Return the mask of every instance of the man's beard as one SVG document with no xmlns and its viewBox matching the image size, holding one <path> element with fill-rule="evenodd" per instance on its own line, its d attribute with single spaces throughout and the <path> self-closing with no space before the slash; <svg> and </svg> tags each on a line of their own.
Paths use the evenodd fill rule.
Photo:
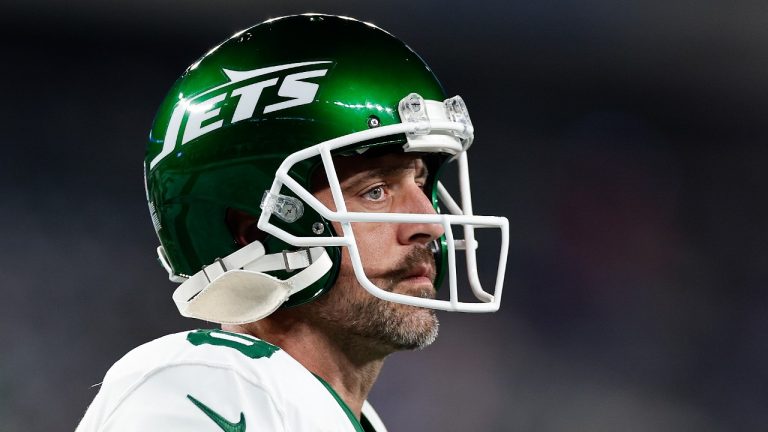
<svg viewBox="0 0 768 432">
<path fill-rule="evenodd" d="M 334 287 L 315 303 L 314 311 L 317 317 L 344 334 L 334 335 L 343 338 L 357 336 L 358 342 L 370 342 L 386 351 L 410 350 L 423 348 L 431 344 L 437 337 L 439 324 L 434 310 L 400 304 L 377 298 L 361 287 L 351 268 L 347 267 L 341 270 Z M 387 291 L 392 292 L 398 284 L 407 279 L 410 271 L 415 267 L 427 263 L 434 269 L 434 256 L 427 248 L 415 248 L 396 265 L 393 270 L 379 277 L 370 279 L 374 284 Z M 420 286 L 417 292 L 410 290 L 402 294 L 434 299 L 435 293 L 434 287 Z M 353 289 L 360 291 L 352 294 Z"/>
</svg>

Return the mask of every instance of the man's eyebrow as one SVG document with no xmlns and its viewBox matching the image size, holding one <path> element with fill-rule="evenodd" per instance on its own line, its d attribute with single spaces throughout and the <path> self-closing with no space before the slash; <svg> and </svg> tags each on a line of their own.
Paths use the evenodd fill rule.
<svg viewBox="0 0 768 432">
<path fill-rule="evenodd" d="M 384 178 L 399 174 L 406 171 L 416 170 L 415 177 L 418 178 L 424 178 L 428 177 L 428 169 L 426 164 L 422 163 L 415 166 L 411 164 L 406 166 L 386 167 L 376 167 L 353 175 L 348 178 L 341 181 L 342 184 L 349 184 L 353 185 L 359 182 L 372 177 L 379 177 Z"/>
</svg>

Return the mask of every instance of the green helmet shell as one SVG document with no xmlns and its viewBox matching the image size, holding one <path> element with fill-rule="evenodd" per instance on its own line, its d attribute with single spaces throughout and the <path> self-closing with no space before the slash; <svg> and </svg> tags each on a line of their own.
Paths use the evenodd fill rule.
<svg viewBox="0 0 768 432">
<path fill-rule="evenodd" d="M 263 193 L 270 188 L 277 169 L 287 155 L 324 141 L 377 126 L 399 123 L 398 102 L 413 91 L 426 99 L 443 100 L 446 96 L 438 80 L 421 58 L 400 40 L 375 26 L 348 18 L 323 15 L 297 15 L 270 20 L 237 33 L 192 64 L 175 83 L 160 106 L 150 134 L 144 164 L 147 199 L 156 231 L 174 274 L 189 277 L 216 259 L 230 254 L 239 248 L 225 222 L 227 209 L 237 209 L 258 217 Z M 292 296 L 286 305 L 301 304 L 321 294 L 334 283 L 341 257 L 338 247 L 327 247 L 334 264 L 333 270 L 309 288 Z M 283 229 L 297 236 L 319 236 L 312 231 L 313 224 L 319 222 L 325 225 L 322 235 L 334 235 L 333 227 L 306 204 L 304 215 L 294 223 L 275 222 Z M 321 163 L 319 159 L 301 162 L 289 174 L 310 191 L 313 170 Z M 264 243 L 268 254 L 296 248 L 270 236 Z M 360 143 L 358 147 L 405 143 L 404 136 L 392 136 L 374 143 Z M 293 196 L 285 187 L 281 193 Z"/>
</svg>

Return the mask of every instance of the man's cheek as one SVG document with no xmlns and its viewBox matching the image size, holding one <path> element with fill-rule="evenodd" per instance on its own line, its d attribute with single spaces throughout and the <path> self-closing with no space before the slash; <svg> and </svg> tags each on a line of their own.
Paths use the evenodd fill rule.
<svg viewBox="0 0 768 432">
<path fill-rule="evenodd" d="M 369 223 L 355 232 L 355 236 L 364 265 L 365 264 L 381 267 L 381 264 L 394 261 L 391 256 L 394 242 L 395 244 L 395 233 L 390 228 L 392 224 L 384 223 Z"/>
</svg>

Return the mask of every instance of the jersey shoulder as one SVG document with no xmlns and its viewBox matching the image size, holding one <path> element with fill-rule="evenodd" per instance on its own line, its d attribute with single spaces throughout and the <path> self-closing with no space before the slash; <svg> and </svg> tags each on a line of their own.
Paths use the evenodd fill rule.
<svg viewBox="0 0 768 432">
<path fill-rule="evenodd" d="M 238 428 L 241 420 L 259 430 L 326 431 L 355 431 L 334 399 L 317 379 L 309 371 L 278 347 L 250 336 L 216 330 L 195 330 L 165 336 L 135 348 L 112 366 L 106 375 L 100 391 L 78 427 L 78 432 L 124 430 L 215 430 L 223 425 L 233 431 L 246 432 Z"/>
<path fill-rule="evenodd" d="M 280 352 L 279 348 L 266 342 L 250 336 L 210 329 L 181 332 L 164 336 L 133 349 L 111 367 L 105 377 L 103 385 L 125 386 L 134 384 L 164 369 L 188 365 L 192 365 L 227 368 L 246 375 L 259 374 L 261 364 L 251 361 L 263 358 L 269 359 L 276 353 Z M 284 353 L 270 363 L 270 369 L 278 369 L 282 366 L 288 366 Z"/>
</svg>

